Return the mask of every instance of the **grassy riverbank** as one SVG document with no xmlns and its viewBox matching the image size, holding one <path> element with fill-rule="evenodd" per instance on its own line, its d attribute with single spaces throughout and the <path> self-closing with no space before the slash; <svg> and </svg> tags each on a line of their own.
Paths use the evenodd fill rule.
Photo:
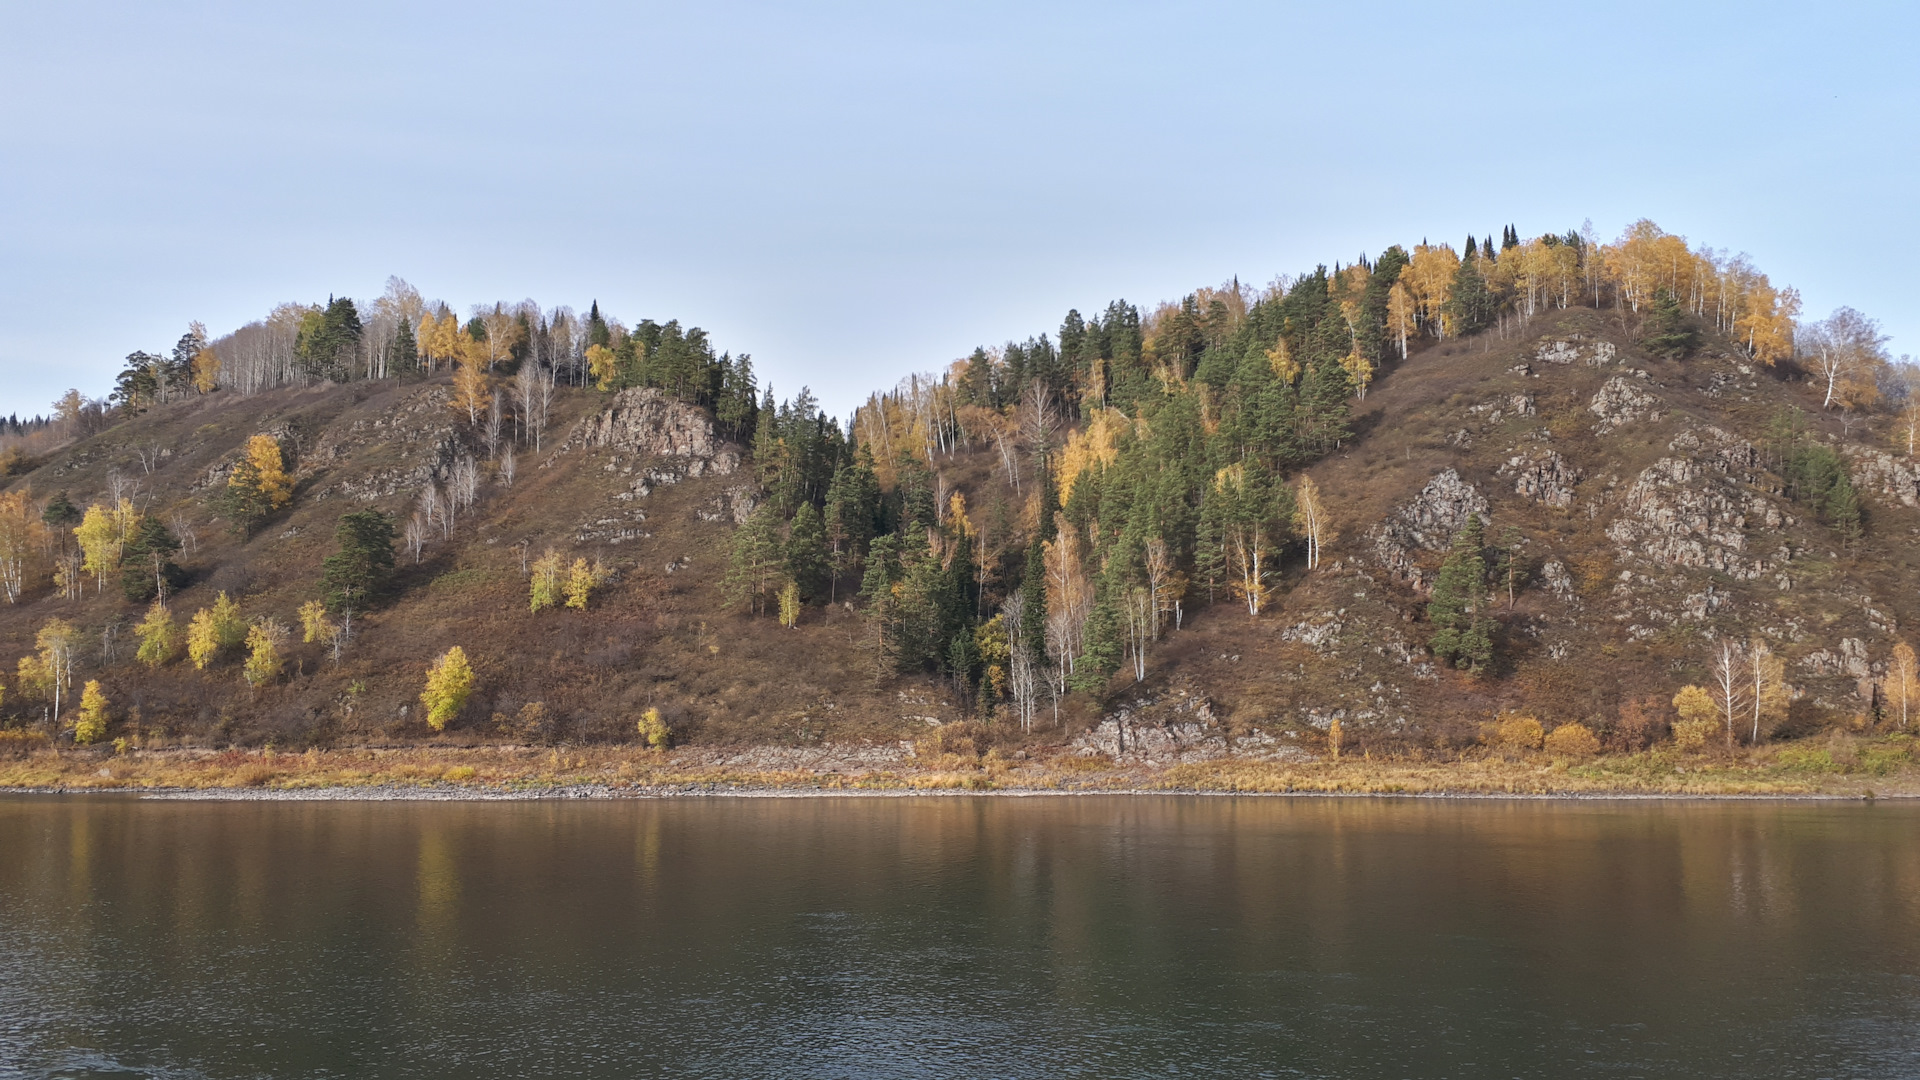
<svg viewBox="0 0 1920 1080">
<path fill-rule="evenodd" d="M 1572 760 L 1540 754 L 1487 754 L 1446 761 L 1357 759 L 1283 762 L 1228 759 L 1157 765 L 1065 754 L 911 754 L 894 747 L 650 751 L 628 748 L 419 747 L 312 750 L 306 752 L 42 748 L 22 751 L 0 762 L 0 789 L 153 790 L 253 789 L 259 792 L 370 788 L 485 794 L 583 787 L 636 794 L 684 789 L 1060 791 L 1149 790 L 1209 792 L 1390 794 L 1895 796 L 1920 795 L 1920 743 L 1904 735 L 1870 739 L 1848 737 L 1751 753 L 1683 754 L 1669 750 Z"/>
</svg>

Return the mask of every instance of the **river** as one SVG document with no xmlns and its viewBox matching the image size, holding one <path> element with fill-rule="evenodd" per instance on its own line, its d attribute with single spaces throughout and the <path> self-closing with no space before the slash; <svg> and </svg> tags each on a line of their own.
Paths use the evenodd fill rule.
<svg viewBox="0 0 1920 1080">
<path fill-rule="evenodd" d="M 182 802 L 115 796 L 0 796 L 0 1076 L 47 1077 L 1599 1077 L 1887 1077 L 1920 1074 L 1920 805 L 1778 802 L 1591 802 L 1199 797 L 728 798 L 504 803 Z"/>
</svg>

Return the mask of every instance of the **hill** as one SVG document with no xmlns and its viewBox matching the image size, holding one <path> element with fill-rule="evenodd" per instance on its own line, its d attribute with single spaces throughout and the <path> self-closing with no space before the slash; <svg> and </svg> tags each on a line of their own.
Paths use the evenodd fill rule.
<svg viewBox="0 0 1920 1080">
<path fill-rule="evenodd" d="M 1124 302 L 875 395 L 843 429 L 808 399 L 759 397 L 747 358 L 717 357 L 701 332 L 495 308 L 467 324 L 425 307 L 375 332 L 336 303 L 307 310 L 281 365 L 249 360 L 247 386 L 220 383 L 246 337 L 184 339 L 173 360 L 136 353 L 114 404 L 70 404 L 62 424 L 18 438 L 6 511 L 20 586 L 0 615 L 0 656 L 24 658 L 0 705 L 23 748 L 76 739 L 131 748 L 610 747 L 670 742 L 687 761 L 723 762 L 753 746 L 842 755 L 754 758 L 762 767 L 845 768 L 868 746 L 876 769 L 900 769 L 900 745 L 963 772 L 1049 756 L 1158 767 L 1216 761 L 1292 767 L 1344 757 L 1419 762 L 1592 758 L 1718 752 L 1722 764 L 1846 771 L 1867 752 L 1904 763 L 1915 666 L 1901 639 L 1920 581 L 1906 552 L 1920 527 L 1920 474 L 1899 434 L 1917 419 L 1870 323 L 1853 312 L 1799 325 L 1790 292 L 1643 224 L 1611 246 L 1571 235 L 1453 250 L 1426 245 L 1256 291 L 1230 283 L 1144 315 Z M 342 590 L 343 519 L 370 509 L 392 524 L 394 568 Z M 160 619 L 180 627 L 225 596 L 239 607 L 225 648 L 138 650 Z M 421 694 L 431 666 L 457 646 L 472 670 L 471 688 L 437 721 Z M 176 575 L 137 542 L 142 530 L 180 540 Z M 89 681 L 104 705 L 74 707 Z"/>
</svg>

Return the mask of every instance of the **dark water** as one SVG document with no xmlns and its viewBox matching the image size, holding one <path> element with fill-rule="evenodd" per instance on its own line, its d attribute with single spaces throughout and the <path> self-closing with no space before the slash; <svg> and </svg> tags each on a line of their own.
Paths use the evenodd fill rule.
<svg viewBox="0 0 1920 1080">
<path fill-rule="evenodd" d="M 1587 804 L 1192 798 L 737 799 L 567 804 L 168 803 L 117 798 L 0 797 L 0 1076 L 219 1077 L 1888 1077 L 1920 1074 L 1920 807 L 1879 804 Z"/>
</svg>

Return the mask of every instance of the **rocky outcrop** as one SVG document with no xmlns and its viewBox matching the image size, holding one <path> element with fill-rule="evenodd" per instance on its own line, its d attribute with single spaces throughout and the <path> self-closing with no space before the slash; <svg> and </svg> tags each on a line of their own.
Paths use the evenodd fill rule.
<svg viewBox="0 0 1920 1080">
<path fill-rule="evenodd" d="M 1588 410 L 1600 418 L 1595 428 L 1596 434 L 1608 434 L 1627 424 L 1645 420 L 1651 421 L 1660 419 L 1659 402 L 1657 398 L 1636 386 L 1625 377 L 1616 376 L 1607 380 L 1589 403 Z"/>
<path fill-rule="evenodd" d="M 1604 341 L 1588 342 L 1578 334 L 1571 338 L 1550 340 L 1542 343 L 1535 352 L 1536 358 L 1540 363 L 1558 365 L 1570 365 L 1581 362 L 1590 367 L 1610 366 L 1618 362 L 1617 351 L 1612 343 Z"/>
<path fill-rule="evenodd" d="M 1122 707 L 1092 728 L 1075 737 L 1070 745 L 1073 751 L 1083 756 L 1105 755 L 1120 763 L 1162 765 L 1233 758 L 1270 761 L 1311 761 L 1316 756 L 1291 743 L 1259 731 L 1229 739 L 1225 731 L 1215 725 L 1210 703 L 1203 697 L 1181 696 L 1167 702 L 1141 700 Z"/>
<path fill-rule="evenodd" d="M 1907 507 L 1920 506 L 1920 468 L 1884 451 L 1861 447 L 1847 447 L 1845 452 L 1849 460 L 1852 482 L 1858 492 L 1873 498 Z"/>
<path fill-rule="evenodd" d="M 1515 477 L 1515 493 L 1555 508 L 1565 509 L 1572 505 L 1575 487 L 1581 479 L 1581 473 L 1556 452 L 1548 450 L 1534 456 L 1520 455 L 1511 458 L 1499 469 L 1500 475 Z"/>
<path fill-rule="evenodd" d="M 677 469 L 680 476 L 733 473 L 741 463 L 739 451 L 716 436 L 712 421 L 702 409 L 647 387 L 619 391 L 601 413 L 584 419 L 570 432 L 559 449 L 563 453 L 584 448 L 609 449 L 639 456 L 684 459 L 688 464 Z"/>
<path fill-rule="evenodd" d="M 1488 501 L 1473 485 L 1462 479 L 1454 469 L 1448 468 L 1435 476 L 1418 496 L 1368 533 L 1369 545 L 1379 565 L 1393 575 L 1424 587 L 1425 575 L 1415 561 L 1415 551 L 1444 551 L 1450 546 L 1453 535 L 1467 522 L 1469 515 L 1487 516 Z"/>
<path fill-rule="evenodd" d="M 1641 472 L 1624 497 L 1620 516 L 1607 527 L 1606 534 L 1618 547 L 1622 561 L 1670 569 L 1684 567 L 1709 569 L 1747 580 L 1757 579 L 1768 569 L 1765 560 L 1749 557 L 1746 551 L 1749 520 L 1775 530 L 1787 520 L 1776 505 L 1762 493 L 1747 492 L 1696 460 L 1665 456 Z"/>
</svg>

